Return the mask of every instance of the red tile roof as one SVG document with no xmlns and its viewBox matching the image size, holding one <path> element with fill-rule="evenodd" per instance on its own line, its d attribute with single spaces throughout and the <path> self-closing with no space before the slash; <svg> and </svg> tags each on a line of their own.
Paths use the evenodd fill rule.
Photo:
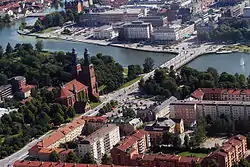
<svg viewBox="0 0 250 167">
<path fill-rule="evenodd" d="M 75 86 L 76 91 L 79 92 L 85 89 L 87 89 L 87 86 L 86 86 L 80 82 L 75 79 L 69 82 L 64 85 L 65 88 L 71 91 L 73 91 L 73 86 Z"/>
<path fill-rule="evenodd" d="M 122 166 L 110 165 L 106 165 L 98 164 L 100 165 L 90 164 L 81 164 L 69 163 L 53 162 L 48 162 L 32 161 L 15 161 L 14 166 L 15 167 L 130 167 L 128 166 Z"/>
<path fill-rule="evenodd" d="M 25 93 L 29 91 L 34 88 L 36 88 L 36 85 L 27 85 L 20 90 L 24 93 Z"/>
<path fill-rule="evenodd" d="M 60 97 L 58 98 L 62 99 L 65 99 L 74 95 L 74 94 L 64 87 L 61 88 Z"/>
<path fill-rule="evenodd" d="M 191 95 L 193 97 L 197 99 L 202 99 L 202 98 L 204 95 L 203 91 L 200 89 L 198 89 L 194 91 Z"/>
</svg>

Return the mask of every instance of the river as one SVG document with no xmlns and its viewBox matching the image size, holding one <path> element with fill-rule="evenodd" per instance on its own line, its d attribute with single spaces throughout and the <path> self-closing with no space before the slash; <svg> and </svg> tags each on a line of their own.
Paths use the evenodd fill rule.
<svg viewBox="0 0 250 167">
<path fill-rule="evenodd" d="M 57 40 L 43 39 L 44 46 L 44 50 L 53 51 L 62 51 L 66 52 L 71 51 L 72 48 L 75 48 L 78 53 L 79 57 L 83 57 L 84 49 L 88 48 L 90 55 L 95 55 L 100 52 L 106 55 L 110 55 L 118 62 L 123 66 L 127 66 L 131 64 L 137 64 L 142 65 L 145 59 L 145 58 L 149 57 L 153 58 L 156 66 L 161 64 L 174 57 L 174 54 L 159 53 L 147 52 L 132 50 L 109 46 L 102 46 L 91 44 L 87 44 L 83 43 L 66 41 L 62 40 Z M 36 18 L 25 18 L 17 21 L 13 24 L 7 27 L 0 28 L 0 38 L 1 36 L 0 44 L 5 48 L 8 42 L 13 46 L 17 43 L 30 43 L 34 45 L 36 43 L 37 39 L 33 37 L 22 36 L 16 33 L 21 22 L 24 20 L 29 24 L 36 22 Z"/>
<path fill-rule="evenodd" d="M 250 54 L 244 53 L 232 53 L 228 54 L 211 54 L 203 55 L 197 58 L 187 65 L 198 70 L 205 71 L 208 67 L 212 67 L 216 69 L 219 73 L 226 72 L 233 74 L 237 73 L 241 74 L 245 74 L 246 76 L 250 75 Z M 244 65 L 241 65 L 242 58 L 244 61 Z"/>
</svg>

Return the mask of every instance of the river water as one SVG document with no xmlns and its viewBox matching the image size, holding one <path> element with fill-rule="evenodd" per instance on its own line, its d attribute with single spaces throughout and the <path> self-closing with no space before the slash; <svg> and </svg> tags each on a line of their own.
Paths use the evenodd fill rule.
<svg viewBox="0 0 250 167">
<path fill-rule="evenodd" d="M 175 56 L 172 54 L 160 53 L 146 52 L 127 49 L 109 46 L 102 46 L 91 44 L 87 44 L 83 43 L 66 41 L 62 40 L 57 40 L 43 39 L 44 47 L 45 50 L 52 51 L 62 51 L 66 52 L 71 51 L 72 48 L 75 48 L 78 53 L 79 57 L 82 57 L 84 52 L 84 48 L 88 48 L 90 55 L 94 55 L 101 52 L 102 53 L 106 55 L 110 55 L 111 56 L 123 66 L 127 66 L 131 64 L 137 64 L 142 65 L 145 59 L 145 58 L 149 57 L 153 58 L 156 66 L 157 66 L 165 62 Z M 27 18 L 15 22 L 15 23 L 7 27 L 4 27 L 0 28 L 0 45 L 1 45 L 5 48 L 8 42 L 14 46 L 17 43 L 30 43 L 34 45 L 36 43 L 37 39 L 33 37 L 22 36 L 18 34 L 17 33 L 18 28 L 22 21 L 24 20 L 29 24 L 36 22 L 36 18 Z M 51 13 L 51 10 L 47 11 Z"/>
<path fill-rule="evenodd" d="M 237 73 L 241 74 L 245 74 L 246 76 L 250 75 L 250 54 L 244 53 L 232 53 L 228 54 L 211 54 L 203 55 L 197 58 L 187 65 L 198 70 L 205 71 L 208 67 L 212 67 L 216 69 L 219 73 L 226 72 L 233 74 Z M 242 58 L 244 61 L 244 65 L 241 65 Z"/>
</svg>

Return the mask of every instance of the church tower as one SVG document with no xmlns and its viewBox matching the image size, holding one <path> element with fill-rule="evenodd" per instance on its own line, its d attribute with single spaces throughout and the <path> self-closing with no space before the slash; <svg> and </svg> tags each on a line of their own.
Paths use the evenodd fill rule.
<svg viewBox="0 0 250 167">
<path fill-rule="evenodd" d="M 76 79 L 79 75 L 80 71 L 82 71 L 81 66 L 81 65 L 77 63 L 77 53 L 73 47 L 72 52 L 72 68 L 71 73 Z"/>
<path fill-rule="evenodd" d="M 89 95 L 91 98 L 91 95 L 94 99 L 98 99 L 99 97 L 98 86 L 96 80 L 94 68 L 94 65 L 90 63 L 89 58 L 89 53 L 87 49 L 85 49 L 84 55 L 84 59 L 83 70 L 81 71 L 80 80 L 87 86 L 88 86 Z"/>
</svg>

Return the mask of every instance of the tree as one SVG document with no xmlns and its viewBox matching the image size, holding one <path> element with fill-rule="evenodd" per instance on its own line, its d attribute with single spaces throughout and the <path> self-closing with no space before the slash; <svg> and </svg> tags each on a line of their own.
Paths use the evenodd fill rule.
<svg viewBox="0 0 250 167">
<path fill-rule="evenodd" d="M 89 164 L 96 164 L 96 162 L 93 156 L 93 154 L 92 156 L 89 152 L 85 154 L 82 160 L 82 163 Z"/>
<path fill-rule="evenodd" d="M 102 158 L 101 160 L 101 164 L 110 165 L 112 164 L 112 158 L 105 153 Z"/>
<path fill-rule="evenodd" d="M 148 73 L 153 70 L 154 64 L 154 60 L 150 57 L 149 57 L 145 59 L 143 66 L 144 69 L 143 70 L 144 73 Z"/>
<path fill-rule="evenodd" d="M 132 108 L 125 108 L 123 111 L 123 115 L 124 117 L 135 118 L 136 116 L 136 115 L 134 111 Z"/>
<path fill-rule="evenodd" d="M 179 136 L 180 135 L 175 135 L 173 141 L 173 147 L 177 149 L 181 147 L 181 140 Z"/>
<path fill-rule="evenodd" d="M 79 161 L 79 159 L 74 152 L 70 151 L 68 155 L 66 157 L 66 162 L 69 163 L 78 163 Z"/>
<path fill-rule="evenodd" d="M 37 32 L 42 31 L 43 30 L 43 26 L 41 20 L 39 19 L 35 22 L 34 27 L 34 31 Z"/>
<path fill-rule="evenodd" d="M 59 125 L 63 123 L 64 123 L 65 120 L 64 119 L 60 113 L 59 112 L 55 114 L 55 116 L 54 121 L 55 125 Z"/>
<path fill-rule="evenodd" d="M 41 40 L 39 40 L 37 41 L 35 46 L 37 51 L 40 52 L 43 50 L 43 41 Z"/>
<path fill-rule="evenodd" d="M 142 70 L 140 66 L 138 65 L 129 65 L 128 68 L 128 79 L 131 80 L 135 79 L 138 75 L 142 73 Z"/>
<path fill-rule="evenodd" d="M 12 53 L 13 52 L 13 48 L 9 42 L 6 47 L 6 51 L 7 55 L 8 53 Z"/>
<path fill-rule="evenodd" d="M 188 149 L 190 148 L 190 141 L 188 140 L 190 140 L 188 135 L 185 135 L 184 138 L 184 144 L 187 150 Z"/>
<path fill-rule="evenodd" d="M 73 118 L 75 115 L 75 109 L 73 107 L 69 107 L 67 113 L 70 118 Z"/>
<path fill-rule="evenodd" d="M 174 141 L 173 141 L 175 136 L 173 136 L 175 135 L 169 132 L 165 132 L 163 135 L 163 144 L 170 145 L 172 145 Z"/>
<path fill-rule="evenodd" d="M 59 156 L 55 150 L 51 152 L 49 156 L 49 160 L 53 162 L 58 162 L 59 160 Z"/>
<path fill-rule="evenodd" d="M 4 74 L 0 74 L 0 87 L 2 85 L 6 85 L 8 83 L 8 79 L 6 75 Z"/>
<path fill-rule="evenodd" d="M 0 57 L 1 59 L 4 55 L 4 51 L 2 46 L 0 44 Z"/>
</svg>

